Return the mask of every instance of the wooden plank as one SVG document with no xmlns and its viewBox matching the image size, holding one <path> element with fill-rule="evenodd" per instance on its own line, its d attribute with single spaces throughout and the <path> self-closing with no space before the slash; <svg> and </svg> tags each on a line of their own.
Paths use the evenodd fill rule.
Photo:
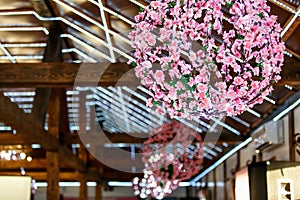
<svg viewBox="0 0 300 200">
<path fill-rule="evenodd" d="M 88 198 L 88 192 L 87 181 L 85 177 L 81 177 L 80 181 L 79 194 L 79 200 L 87 200 Z"/>
<path fill-rule="evenodd" d="M 47 160 L 43 158 L 33 158 L 31 162 L 29 162 L 26 160 L 0 160 L 0 169 L 3 170 L 18 170 L 22 167 L 26 169 L 35 170 L 41 169 L 46 170 L 47 162 Z M 59 165 L 59 167 L 64 169 L 68 168 L 68 166 L 60 160 Z"/>
<path fill-rule="evenodd" d="M 26 169 L 44 169 L 46 165 L 46 159 L 34 159 L 30 162 L 29 162 L 26 160 L 0 160 L 0 169 L 3 170 L 11 170 L 15 169 L 16 170 L 21 168 L 22 167 Z"/>
<path fill-rule="evenodd" d="M 282 70 L 281 74 L 282 78 L 276 85 L 287 85 L 285 84 L 292 85 L 300 85 L 300 62 L 285 62 L 283 68 L 282 66 Z"/>
<path fill-rule="evenodd" d="M 25 144 L 29 144 L 38 143 L 38 140 L 36 139 L 30 140 L 23 135 L 19 133 L 18 134 L 14 134 L 11 132 L 1 132 L 0 135 L 0 145 L 12 145 Z"/>
<path fill-rule="evenodd" d="M 227 187 L 227 164 L 226 159 L 223 163 L 223 176 L 224 188 L 223 187 L 224 194 L 223 192 L 224 196 L 224 200 L 228 200 Z"/>
<path fill-rule="evenodd" d="M 218 169 L 214 169 L 213 172 L 213 184 L 214 182 L 213 193 L 214 199 L 218 199 L 217 196 L 217 183 L 216 172 L 217 174 L 216 170 Z"/>
<path fill-rule="evenodd" d="M 39 144 L 40 142 L 38 139 L 34 138 L 27 138 L 25 135 L 28 133 L 22 133 L 26 131 L 21 131 L 16 134 L 12 134 L 11 132 L 1 132 L 0 135 L 0 145 L 16 145 L 21 144 L 25 145 L 34 144 Z M 135 144 L 140 144 L 144 142 L 147 138 L 135 137 L 125 133 L 116 133 L 112 134 L 105 131 L 104 132 L 111 144 L 112 143 L 116 144 L 120 143 Z M 82 141 L 77 133 L 64 133 L 61 138 L 60 140 L 64 145 L 77 144 L 82 144 Z M 100 134 L 95 132 L 87 132 L 88 136 L 89 137 L 85 137 L 85 142 L 96 144 L 102 144 L 103 142 L 101 138 L 102 138 Z M 217 144 L 223 144 L 221 143 L 225 142 L 228 144 L 236 144 L 240 142 L 242 140 L 230 140 L 221 137 L 218 141 Z M 84 134 L 86 133 L 81 133 Z"/>
<path fill-rule="evenodd" d="M 60 196 L 59 179 L 60 168 L 59 167 L 59 157 L 58 152 L 54 152 L 48 151 L 46 152 L 47 168 L 47 184 L 48 182 L 47 191 L 47 200 L 59 200 Z M 48 121 L 48 130 L 55 138 L 59 139 L 59 133 L 60 111 L 60 94 L 58 89 L 53 89 L 51 94 L 48 111 L 49 116 Z"/>
<path fill-rule="evenodd" d="M 42 146 L 44 149 L 53 150 L 58 149 L 58 142 L 55 137 L 51 135 L 46 131 L 42 128 L 41 124 L 37 122 L 34 116 L 24 113 L 23 110 L 18 107 L 18 105 L 10 101 L 9 97 L 4 96 L 3 92 L 0 92 L 0 121 L 5 123 L 5 124 L 10 126 L 18 132 L 22 132 L 23 135 L 30 140 L 34 140 L 39 141 Z"/>
<path fill-rule="evenodd" d="M 60 139 L 61 139 L 63 134 L 68 133 L 70 132 L 69 125 L 68 109 L 68 105 L 67 100 L 66 90 L 65 88 L 61 88 L 60 91 L 61 94 L 60 95 L 61 108 L 60 111 L 60 122 L 61 120 L 59 131 L 60 129 Z"/>
<path fill-rule="evenodd" d="M 0 92 L 0 121 L 5 123 L 5 124 L 10 126 L 18 132 L 16 133 L 22 133 L 22 135 L 30 141 L 39 141 L 39 144 L 46 150 L 54 151 L 58 151 L 60 159 L 64 159 L 67 164 L 71 167 L 80 171 L 85 171 L 86 167 L 84 163 L 76 156 L 72 153 L 70 149 L 63 145 L 60 145 L 59 141 L 52 135 L 48 132 L 44 130 L 40 123 L 38 123 L 33 115 L 27 114 L 23 112 L 23 110 L 18 107 L 18 105 L 10 101 L 8 97 L 4 96 L 3 92 Z"/>
<path fill-rule="evenodd" d="M 43 62 L 62 62 L 63 60 L 62 49 L 62 40 L 60 36 L 62 32 L 58 22 L 53 22 L 53 24 L 49 31 L 50 32 L 48 38 L 47 45 L 45 49 L 44 55 Z M 47 112 L 47 109 L 51 92 L 51 88 L 37 88 L 36 91 L 35 99 L 34 100 L 32 113 L 35 115 L 37 120 L 43 125 L 44 125 L 45 120 L 45 116 Z M 46 15 L 45 14 L 47 13 L 39 13 L 43 11 L 46 12 L 45 9 L 46 4 L 44 1 L 40 1 L 38 5 L 35 3 L 32 4 L 37 6 L 38 12 L 38 13 Z M 48 13 L 50 14 L 50 12 L 48 9 Z"/>
<path fill-rule="evenodd" d="M 90 131 L 85 133 L 80 133 L 80 135 L 77 133 L 69 133 L 64 135 L 61 139 L 61 140 L 63 144 L 67 144 L 82 143 L 81 137 L 83 137 L 85 143 L 99 144 L 103 144 L 104 143 L 103 138 L 104 137 L 103 133 L 104 133 L 110 143 L 114 143 L 115 144 L 119 143 L 136 144 L 140 144 L 144 142 L 147 139 L 143 133 L 144 137 L 141 137 L 142 133 L 131 133 L 130 135 L 126 133 L 109 133 L 105 131 L 102 132 Z M 236 144 L 242 141 L 243 139 L 242 137 L 234 135 L 230 138 L 225 138 L 227 137 L 223 135 L 222 134 L 216 143 L 217 144 L 223 144 L 224 141 L 228 144 Z M 141 136 L 139 137 L 135 137 L 132 135 Z M 213 141 L 206 141 L 209 142 L 215 142 Z M 1 133 L 0 135 L 0 140 L 1 138 Z"/>
<path fill-rule="evenodd" d="M 70 63 L 19 63 L 15 64 L 5 63 L 1 63 L 0 66 L 1 71 L 0 78 L 0 87 L 73 87 L 76 78 L 77 83 L 87 86 L 93 86 L 97 85 L 106 87 L 107 86 L 113 86 L 118 82 L 119 85 L 135 85 L 140 82 L 135 76 L 133 70 L 130 71 L 131 67 L 125 63 L 120 63 L 110 64 L 106 69 L 106 64 L 100 63 L 86 63 L 82 64 Z M 296 85 L 300 85 L 300 62 L 286 62 L 285 63 L 282 69 L 282 78 L 277 85 L 286 85 L 284 84 Z"/>
<path fill-rule="evenodd" d="M 62 181 L 79 181 L 82 176 L 82 173 L 76 172 L 60 172 L 59 176 L 59 180 Z M 45 171 L 34 172 L 32 171 L 25 171 L 27 176 L 30 176 L 37 181 L 46 181 L 47 179 L 47 172 Z M 0 175 L 19 176 L 21 175 L 20 172 L 19 168 L 18 171 L 12 171 L 1 172 L 0 170 Z M 94 173 L 85 173 L 86 178 L 87 176 L 88 181 L 100 181 L 100 179 L 96 177 Z M 126 179 L 129 180 L 131 179 Z"/>
<path fill-rule="evenodd" d="M 35 95 L 33 104 L 32 113 L 35 117 L 38 122 L 43 126 L 45 122 L 45 118 L 47 111 L 49 100 L 51 92 L 51 88 L 37 88 L 36 91 L 36 95 Z"/>
<path fill-rule="evenodd" d="M 285 33 L 282 37 L 282 39 L 285 43 L 288 39 L 296 29 L 300 23 L 300 19 L 298 16 L 296 19 Z M 293 20 L 294 16 L 295 15 L 291 15 L 284 25 L 283 28 L 283 29 Z M 298 6 L 296 10 L 299 10 L 300 8 L 300 6 Z"/>
<path fill-rule="evenodd" d="M 289 161 L 295 162 L 296 160 L 296 156 L 295 139 L 294 141 L 295 133 L 295 114 L 293 109 L 288 115 L 288 126 L 289 142 L 288 140 L 289 146 Z"/>
<path fill-rule="evenodd" d="M 102 187 L 101 182 L 97 182 L 97 184 L 95 190 L 95 200 L 102 200 Z"/>
<path fill-rule="evenodd" d="M 114 86 L 117 82 L 121 85 L 135 85 L 139 82 L 135 76 L 133 71 L 127 73 L 132 68 L 125 63 L 108 64 L 100 63 L 86 63 L 82 64 L 70 63 L 23 63 L 11 64 L 0 64 L 1 73 L 0 76 L 0 87 L 73 87 L 76 78 L 77 83 L 84 85 L 89 85 L 93 86 L 97 85 L 102 86 Z M 125 74 L 126 74 L 126 78 L 119 80 Z"/>
<path fill-rule="evenodd" d="M 60 172 L 59 167 L 59 162 L 58 153 L 56 152 L 48 152 L 50 151 L 46 152 L 47 158 L 47 184 L 48 182 L 47 191 L 47 200 L 59 200 L 60 189 L 59 188 L 59 176 Z"/>
<path fill-rule="evenodd" d="M 83 173 L 78 172 L 74 171 L 61 171 L 59 175 L 60 182 L 61 181 L 80 181 L 83 175 L 87 177 L 87 181 L 97 181 L 95 182 L 101 181 L 101 178 L 108 180 L 125 181 L 131 181 L 134 177 L 138 176 L 142 176 L 142 174 L 127 173 L 123 172 L 124 173 L 114 170 L 105 170 L 104 173 L 95 173 L 94 171 L 90 171 Z M 47 181 L 47 173 L 45 170 L 41 171 L 31 171 L 25 170 L 27 176 L 30 176 L 37 181 Z M 21 175 L 20 170 L 19 168 L 18 170 L 14 171 L 0 171 L 0 175 L 19 176 Z"/>
</svg>

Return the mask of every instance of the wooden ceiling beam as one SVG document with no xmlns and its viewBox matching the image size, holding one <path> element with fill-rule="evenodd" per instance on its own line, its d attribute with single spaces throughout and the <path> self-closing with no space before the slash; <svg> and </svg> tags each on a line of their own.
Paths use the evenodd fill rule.
<svg viewBox="0 0 300 200">
<path fill-rule="evenodd" d="M 0 94 L 0 121 L 5 123 L 5 124 L 10 126 L 25 137 L 29 140 L 34 140 L 38 141 L 45 150 L 54 151 L 58 151 L 60 159 L 65 159 L 65 162 L 71 167 L 77 170 L 81 171 L 85 171 L 86 167 L 85 163 L 80 160 L 77 156 L 73 154 L 71 150 L 65 146 L 60 144 L 58 140 L 52 135 L 43 129 L 42 125 L 37 121 L 33 115 L 24 113 L 23 110 L 18 107 L 18 105 L 10 101 L 8 97 L 4 96 L 3 91 Z"/>
<path fill-rule="evenodd" d="M 98 84 L 100 86 L 113 86 L 117 83 L 125 85 L 135 84 L 139 82 L 132 71 L 125 79 L 121 80 L 121 77 L 131 69 L 131 67 L 125 63 L 110 64 L 106 63 L 86 63 L 82 64 L 70 63 L 28 63 L 12 64 L 6 63 L 8 64 L 0 64 L 1 73 L 0 76 L 0 87 L 53 87 L 73 87 L 75 81 L 81 85 L 86 86 L 94 86 Z"/>
<path fill-rule="evenodd" d="M 70 172 L 60 172 L 59 177 L 61 182 L 62 181 L 79 181 L 83 175 L 87 177 L 89 181 L 101 181 L 100 177 L 98 178 L 97 178 L 89 173 Z M 35 172 L 27 171 L 25 169 L 26 176 L 29 176 L 33 178 L 34 180 L 39 181 L 47 181 L 47 173 L 44 171 L 39 172 Z M 0 175 L 21 176 L 20 170 L 18 171 L 8 172 L 1 172 L 0 170 Z"/>
<path fill-rule="evenodd" d="M 0 135 L 0 145 L 26 145 L 38 143 L 40 142 L 36 139 L 34 138 L 28 138 L 23 136 L 22 132 L 21 132 L 17 134 L 13 134 L 10 132 L 1 132 Z M 106 135 L 110 143 L 116 144 L 120 143 L 135 144 L 139 144 L 143 143 L 146 139 L 147 138 L 135 137 L 125 133 L 116 133 L 114 134 L 106 133 Z M 79 135 L 76 133 L 67 133 L 61 135 L 61 139 L 62 144 L 68 145 L 73 144 L 81 144 L 82 142 Z M 217 144 L 221 144 L 225 142 L 229 144 L 235 144 L 243 140 L 239 137 L 228 139 L 230 138 L 223 137 L 222 134 L 217 143 Z M 97 133 L 91 133 L 87 132 L 86 134 L 89 134 L 89 136 L 85 138 L 85 142 L 91 141 L 89 142 L 94 143 L 98 140 L 100 144 L 101 142 L 101 136 Z"/>
<path fill-rule="evenodd" d="M 78 144 L 82 143 L 81 137 L 84 138 L 84 142 L 86 143 L 97 144 L 98 140 L 100 145 L 104 142 L 100 139 L 103 138 L 103 137 L 100 132 L 98 133 L 88 132 L 86 133 L 81 133 L 81 135 L 76 134 L 78 133 L 73 133 L 65 134 L 62 138 L 62 143 L 67 144 Z M 141 144 L 148 138 L 136 137 L 130 135 L 136 135 L 136 134 L 118 133 L 111 134 L 111 133 L 104 132 L 109 142 L 113 144 L 123 143 L 132 144 Z M 222 135 L 221 135 L 217 142 L 217 144 L 221 144 L 225 142 L 229 144 L 235 144 L 240 142 L 244 139 L 242 137 L 233 135 L 232 137 L 225 138 L 227 137 Z M 1 134 L 0 137 L 1 139 Z M 206 141 L 209 142 L 211 141 Z"/>
<path fill-rule="evenodd" d="M 0 77 L 0 87 L 69 87 L 73 87 L 75 80 L 78 85 L 87 86 L 113 86 L 117 83 L 120 85 L 125 85 L 129 86 L 138 84 L 139 80 L 135 76 L 131 67 L 125 63 L 117 63 L 107 66 L 103 63 L 86 63 L 82 64 L 70 63 L 26 63 L 14 64 L 6 63 L 0 65 L 1 72 Z M 287 84 L 294 85 L 300 85 L 300 62 L 286 62 L 282 70 L 282 78 L 277 85 L 283 85 Z"/>
<path fill-rule="evenodd" d="M 110 180 L 127 181 L 131 181 L 134 177 L 138 175 L 139 174 L 135 174 L 120 172 L 114 170 L 110 170 L 106 169 L 103 173 L 99 173 L 95 171 L 89 171 L 85 173 L 75 172 L 60 172 L 59 177 L 60 181 L 79 181 L 84 177 L 89 181 L 93 181 L 100 182 L 104 180 L 102 179 Z M 39 181 L 46 181 L 47 179 L 47 173 L 44 171 L 40 171 L 36 172 L 28 171 L 27 172 L 25 168 L 25 176 L 29 176 L 33 178 L 34 180 Z M 21 176 L 20 170 L 18 168 L 18 171 L 10 171 L 12 172 L 6 171 L 0 171 L 0 176 Z"/>
</svg>

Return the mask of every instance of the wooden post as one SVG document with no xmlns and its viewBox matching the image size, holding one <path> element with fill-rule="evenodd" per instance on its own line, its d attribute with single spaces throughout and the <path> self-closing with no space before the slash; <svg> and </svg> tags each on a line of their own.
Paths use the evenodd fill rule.
<svg viewBox="0 0 300 200">
<path fill-rule="evenodd" d="M 47 166 L 47 180 L 48 184 L 47 191 L 47 200 L 58 200 L 60 199 L 59 178 L 59 172 L 60 174 L 59 165 L 59 157 L 58 152 L 52 152 L 48 151 L 46 152 Z M 60 105 L 60 100 L 59 93 L 58 89 L 53 89 L 51 95 L 50 100 L 50 104 L 48 110 L 49 117 L 48 122 L 48 131 L 57 138 L 59 137 L 59 127 Z"/>
<path fill-rule="evenodd" d="M 79 196 L 79 200 L 87 200 L 88 198 L 88 193 L 87 180 L 84 174 L 80 179 L 80 185 Z"/>
<path fill-rule="evenodd" d="M 237 162 L 235 171 L 238 171 L 240 168 L 240 159 L 241 161 L 240 156 L 240 151 L 238 151 L 237 154 Z"/>
<path fill-rule="evenodd" d="M 227 187 L 227 166 L 226 159 L 223 163 L 223 174 L 224 188 L 224 200 L 228 200 Z"/>
<path fill-rule="evenodd" d="M 86 114 L 87 112 L 85 103 L 87 102 L 85 100 L 86 96 L 86 92 L 80 92 L 79 98 L 80 96 L 79 109 L 79 132 L 84 133 L 86 132 L 86 127 L 87 121 Z M 86 174 L 82 174 L 80 180 L 80 181 L 79 200 L 87 200 L 88 198 L 87 178 L 85 175 Z M 84 145 L 85 144 L 81 144 L 78 150 L 78 155 L 80 159 L 87 163 L 88 155 L 88 153 Z"/>
<path fill-rule="evenodd" d="M 95 200 L 102 200 L 102 187 L 101 182 L 97 182 L 97 184 L 95 190 Z"/>
<path fill-rule="evenodd" d="M 295 124 L 294 115 L 294 111 L 292 110 L 288 115 L 288 126 L 289 132 L 288 130 L 289 138 L 289 157 L 291 162 L 296 161 L 295 148 L 295 143 L 294 139 L 295 131 Z"/>
<path fill-rule="evenodd" d="M 215 200 L 217 199 L 217 184 L 216 173 L 216 169 L 214 169 L 213 172 L 213 178 L 214 186 L 213 191 L 214 195 L 213 195 Z"/>
</svg>

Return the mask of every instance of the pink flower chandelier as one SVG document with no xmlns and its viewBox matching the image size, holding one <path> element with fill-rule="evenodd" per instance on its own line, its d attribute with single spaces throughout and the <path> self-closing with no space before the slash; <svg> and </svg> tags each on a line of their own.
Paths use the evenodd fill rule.
<svg viewBox="0 0 300 200">
<path fill-rule="evenodd" d="M 283 53 L 285 48 L 280 39 L 281 29 L 276 16 L 269 15 L 270 9 L 264 0 L 158 0 L 153 2 L 135 17 L 137 22 L 130 36 L 135 52 L 136 62 L 134 62 L 136 76 L 141 79 L 142 85 L 149 89 L 150 98 L 147 103 L 148 106 L 157 106 L 157 111 L 161 112 L 161 105 L 167 110 L 171 117 L 177 116 L 190 119 L 197 118 L 201 116 L 208 118 L 212 116 L 219 116 L 224 113 L 230 116 L 238 115 L 258 103 L 262 103 L 264 98 L 273 90 L 273 84 L 279 81 L 284 57 Z"/>
<path fill-rule="evenodd" d="M 144 142 L 143 151 L 143 162 L 145 163 L 144 176 L 142 179 L 135 178 L 133 181 L 133 185 L 136 195 L 140 195 L 140 197 L 146 196 L 151 194 L 152 196 L 160 199 L 169 194 L 175 189 L 177 188 L 180 181 L 188 179 L 197 174 L 203 161 L 201 136 L 197 132 L 186 126 L 176 121 L 171 121 L 152 131 L 149 138 Z"/>
</svg>

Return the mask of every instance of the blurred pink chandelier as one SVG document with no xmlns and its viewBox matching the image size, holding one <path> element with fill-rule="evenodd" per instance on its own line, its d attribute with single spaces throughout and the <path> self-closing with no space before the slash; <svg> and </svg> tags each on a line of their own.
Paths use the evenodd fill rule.
<svg viewBox="0 0 300 200">
<path fill-rule="evenodd" d="M 178 187 L 178 184 L 183 180 L 188 179 L 197 174 L 203 161 L 201 136 L 197 132 L 186 126 L 176 121 L 171 121 L 152 131 L 149 138 L 144 142 L 143 151 L 143 162 L 145 163 L 144 176 L 142 179 L 135 178 L 133 181 L 133 187 L 135 191 L 135 195 L 143 196 L 152 195 L 152 196 L 160 199 L 169 194 Z"/>
</svg>

